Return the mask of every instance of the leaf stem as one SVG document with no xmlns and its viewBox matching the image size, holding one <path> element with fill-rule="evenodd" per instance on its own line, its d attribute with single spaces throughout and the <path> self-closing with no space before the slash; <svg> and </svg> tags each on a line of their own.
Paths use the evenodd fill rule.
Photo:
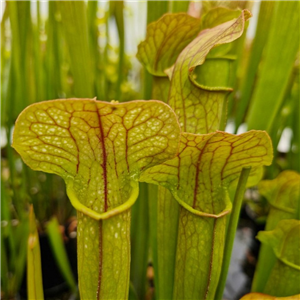
<svg viewBox="0 0 300 300">
<path fill-rule="evenodd" d="M 217 290 L 215 300 L 221 300 L 223 295 L 224 288 L 226 283 L 227 275 L 230 263 L 231 255 L 235 236 L 239 218 L 240 211 L 243 200 L 246 187 L 247 180 L 250 173 L 251 167 L 249 168 L 243 168 L 241 173 L 235 195 L 231 214 L 229 223 L 224 251 L 223 264 L 219 282 Z"/>
<path fill-rule="evenodd" d="M 122 1 L 111 1 L 110 4 L 111 9 L 115 19 L 118 31 L 119 43 L 119 51 L 118 72 L 118 77 L 116 91 L 116 100 L 122 101 L 122 92 L 121 87 L 123 80 L 124 67 L 125 47 L 125 43 L 124 22 L 124 2 Z"/>
</svg>

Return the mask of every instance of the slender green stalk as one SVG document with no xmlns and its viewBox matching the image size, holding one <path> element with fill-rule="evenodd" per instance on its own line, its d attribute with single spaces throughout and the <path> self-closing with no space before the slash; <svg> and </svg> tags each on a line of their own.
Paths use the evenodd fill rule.
<svg viewBox="0 0 300 300">
<path fill-rule="evenodd" d="M 2 295 L 3 299 L 8 299 L 9 297 L 9 281 L 8 274 L 9 276 L 8 264 L 8 260 L 5 247 L 4 236 L 1 231 L 1 281 Z"/>
<path fill-rule="evenodd" d="M 101 58 L 99 51 L 98 42 L 98 33 L 99 35 L 98 28 L 97 20 L 98 6 L 98 1 L 88 1 L 87 6 L 87 18 L 89 34 L 88 34 L 90 49 L 90 58 L 93 69 L 90 71 L 94 73 L 95 80 L 94 84 L 94 88 L 98 99 L 105 99 L 103 96 L 103 89 L 99 83 L 97 82 L 99 74 L 98 75 L 99 70 L 98 69 L 99 61 Z"/>
<path fill-rule="evenodd" d="M 124 21 L 124 15 L 123 11 L 124 7 L 124 2 L 122 1 L 110 1 L 110 6 L 111 12 L 114 16 L 116 21 L 118 31 L 119 41 L 119 53 L 118 58 L 119 56 L 118 67 L 118 77 L 116 89 L 116 99 L 121 101 L 122 99 L 122 93 L 121 86 L 124 79 L 124 68 L 125 46 L 125 42 Z"/>
<path fill-rule="evenodd" d="M 37 1 L 37 23 L 33 25 L 34 47 L 34 52 L 35 60 L 34 58 L 35 70 L 35 78 L 36 98 L 36 102 L 45 99 L 45 89 L 44 78 L 45 76 L 43 70 L 44 64 L 43 66 L 44 61 L 42 59 L 41 51 L 40 34 L 41 24 L 40 7 L 40 3 L 41 2 Z"/>
<path fill-rule="evenodd" d="M 71 269 L 71 267 L 68 261 L 67 253 L 66 252 L 60 230 L 59 229 L 59 224 L 56 218 L 54 216 L 51 221 L 47 224 L 47 231 L 50 242 L 52 249 L 52 250 L 57 261 L 62 274 L 66 280 L 73 293 L 76 293 L 77 289 L 77 285 Z"/>
<path fill-rule="evenodd" d="M 147 24 L 149 24 L 154 21 L 158 20 L 163 14 L 168 12 L 169 6 L 169 5 L 168 1 L 148 1 L 147 4 Z M 145 68 L 144 75 L 144 98 L 147 99 L 151 99 L 152 91 L 153 77 Z"/>
<path fill-rule="evenodd" d="M 27 291 L 28 299 L 36 299 L 42 300 L 44 299 L 42 278 L 41 257 L 38 233 L 36 223 L 35 215 L 33 210 L 33 206 L 31 206 L 29 216 L 30 227 L 30 231 L 27 243 Z"/>
<path fill-rule="evenodd" d="M 132 208 L 131 238 L 131 257 L 133 258 L 131 261 L 131 272 L 130 276 L 134 289 L 138 295 L 138 299 L 144 299 L 146 292 L 146 276 L 148 261 L 148 254 L 149 240 L 148 236 L 149 228 L 148 201 L 148 187 L 146 183 L 141 183 L 139 187 L 140 191 L 138 199 L 136 203 Z"/>
<path fill-rule="evenodd" d="M 225 131 L 226 126 L 227 122 L 227 109 L 228 111 L 227 104 L 227 98 L 225 95 L 223 102 L 221 117 L 220 119 L 219 130 L 224 131 Z"/>
<path fill-rule="evenodd" d="M 8 84 L 8 88 L 6 98 L 6 126 L 7 140 L 8 142 L 12 140 L 12 131 L 11 129 L 18 113 L 26 106 L 24 98 L 25 93 L 24 82 L 22 79 L 22 74 L 24 77 L 24 70 L 22 62 L 21 64 L 22 54 L 20 44 L 20 36 L 19 23 L 20 21 L 18 17 L 20 6 L 19 8 L 16 1 L 7 1 L 12 35 L 11 56 Z M 9 179 L 13 190 L 14 189 L 13 198 L 17 213 L 20 220 L 24 219 L 24 211 L 21 205 L 20 191 L 17 187 L 17 175 L 15 167 L 14 151 L 9 145 L 7 148 L 7 154 L 10 173 Z M 18 89 L 14 88 L 18 85 Z"/>
<path fill-rule="evenodd" d="M 235 114 L 236 131 L 237 133 L 238 128 L 243 121 L 248 106 L 251 99 L 256 74 L 263 50 L 266 43 L 272 16 L 274 5 L 274 1 L 262 1 L 260 7 L 260 11 L 257 26 L 255 37 L 252 45 L 249 59 L 246 72 L 244 77 L 243 77 L 240 89 L 241 89 L 241 98 L 238 104 L 236 115 Z"/>
<path fill-rule="evenodd" d="M 152 184 L 148 184 L 148 200 L 149 218 L 149 222 L 150 254 L 150 259 L 151 259 L 154 270 L 155 276 L 154 275 L 155 289 L 155 293 L 154 295 L 156 299 L 158 299 L 159 291 L 159 272 L 157 272 L 158 260 L 158 251 L 157 249 L 158 245 L 157 241 L 158 231 L 158 222 L 157 224 L 158 215 L 157 210 L 158 212 L 158 186 Z"/>
<path fill-rule="evenodd" d="M 22 225 L 18 225 L 18 233 L 16 233 L 16 241 L 18 241 L 19 245 L 19 250 L 17 255 L 16 260 L 14 263 L 16 267 L 15 273 L 14 290 L 18 291 L 21 285 L 23 279 L 24 273 L 26 266 L 26 257 L 27 251 L 26 247 L 23 247 L 26 243 L 28 239 L 29 229 L 29 224 L 28 219 L 23 218 L 25 219 L 22 220 Z"/>
<path fill-rule="evenodd" d="M 249 168 L 243 168 L 240 176 L 234 199 L 228 228 L 227 233 L 225 246 L 224 251 L 223 264 L 219 282 L 217 290 L 215 300 L 222 300 L 223 293 L 225 286 L 230 263 L 232 250 L 240 213 L 241 208 L 244 197 L 247 181 L 250 173 L 251 167 Z"/>
<path fill-rule="evenodd" d="M 83 1 L 62 1 L 58 2 L 61 12 L 64 35 L 69 52 L 72 73 L 74 81 L 74 95 L 77 97 L 95 97 L 93 72 L 89 72 L 92 68 L 91 64 L 90 55 L 88 33 L 88 27 L 86 9 L 86 3 Z"/>
<path fill-rule="evenodd" d="M 1 179 L 1 218 L 2 222 L 7 222 L 6 226 L 2 226 L 1 231 L 1 287 L 3 290 L 3 295 L 4 299 L 9 298 L 9 261 L 7 258 L 7 245 L 4 240 L 8 240 L 8 245 L 10 248 L 10 253 L 14 260 L 15 254 L 15 250 L 11 227 L 11 222 L 9 210 L 10 197 L 7 195 L 7 191 L 4 187 L 4 183 Z"/>
<path fill-rule="evenodd" d="M 172 9 L 170 9 L 172 13 L 183 12 L 187 12 L 187 11 L 189 7 L 190 1 L 172 1 L 170 4 L 171 8 Z"/>
<path fill-rule="evenodd" d="M 55 17 L 59 11 L 59 3 L 55 1 L 49 1 L 49 16 L 46 29 L 47 31 L 47 39 L 45 60 L 45 64 L 46 72 L 44 73 L 45 79 L 45 91 L 44 95 L 45 99 L 39 99 L 39 101 L 47 99 L 54 99 L 58 98 L 60 93 L 61 87 L 61 81 L 60 66 L 62 65 L 61 56 L 62 45 L 61 40 L 62 36 L 61 31 L 61 23 L 60 25 Z"/>
<path fill-rule="evenodd" d="M 156 243 L 157 251 L 156 255 L 157 257 L 156 267 L 157 265 L 155 276 L 158 276 L 158 278 L 155 277 L 155 284 L 158 284 L 157 299 L 171 299 L 173 294 L 174 286 L 176 250 L 178 235 L 178 224 L 179 220 L 180 206 L 174 198 L 169 190 L 161 186 L 158 187 L 157 198 L 157 220 L 156 229 L 157 239 Z"/>
<path fill-rule="evenodd" d="M 276 122 L 276 116 L 283 102 L 292 72 L 297 53 L 299 49 L 299 11 L 300 7 L 298 1 L 279 1 L 274 3 L 274 12 L 270 28 L 269 37 L 264 52 L 265 57 L 259 73 L 259 78 L 253 95 L 250 109 L 247 116 L 248 129 L 259 129 L 271 132 L 274 122 Z"/>
<path fill-rule="evenodd" d="M 163 14 L 168 12 L 169 8 L 169 4 L 168 1 L 153 1 L 149 0 L 147 3 L 147 24 L 148 24 L 159 19 Z"/>
</svg>

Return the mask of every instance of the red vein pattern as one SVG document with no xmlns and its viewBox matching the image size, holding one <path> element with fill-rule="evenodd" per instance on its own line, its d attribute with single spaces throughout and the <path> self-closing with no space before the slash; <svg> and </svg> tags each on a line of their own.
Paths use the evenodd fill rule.
<svg viewBox="0 0 300 300">
<path fill-rule="evenodd" d="M 122 204 L 127 200 L 131 192 L 130 180 L 137 180 L 142 171 L 175 156 L 178 151 L 180 134 L 180 129 L 176 116 L 169 106 L 159 101 L 135 101 L 121 104 L 104 102 L 88 99 L 68 99 L 42 102 L 32 105 L 23 111 L 17 120 L 14 132 L 13 143 L 14 148 L 20 153 L 24 161 L 33 169 L 57 174 L 64 178 L 67 184 L 72 182 L 74 190 L 80 202 L 99 213 L 109 210 Z M 130 210 L 104 221 L 96 221 L 78 212 L 78 252 L 79 286 L 82 299 L 125 299 L 128 295 L 130 260 Z"/>
<path fill-rule="evenodd" d="M 58 174 L 66 180 L 73 180 L 80 195 L 84 186 L 85 197 L 80 197 L 86 206 L 90 206 L 96 197 L 103 195 L 105 199 L 108 193 L 114 193 L 125 189 L 130 177 L 137 177 L 142 170 L 164 161 L 174 156 L 178 150 L 179 129 L 176 117 L 169 107 L 157 101 L 139 101 L 123 104 L 112 104 L 88 99 L 80 100 L 69 99 L 49 101 L 33 105 L 26 109 L 18 119 L 14 133 L 14 141 L 13 145 L 22 156 L 24 160 L 32 169 Z M 119 199 L 107 199 L 108 203 L 104 205 L 95 204 L 92 208 L 99 213 L 121 204 Z M 113 181 L 115 186 L 110 186 Z"/>
<path fill-rule="evenodd" d="M 271 164 L 272 158 L 272 146 L 271 141 L 266 132 L 260 131 L 251 131 L 237 136 L 223 132 L 217 132 L 204 135 L 198 135 L 187 133 L 182 133 L 180 150 L 178 156 L 158 166 L 150 168 L 142 174 L 140 180 L 147 182 L 161 185 L 167 188 L 176 196 L 193 208 L 199 211 L 217 215 L 225 209 L 226 201 L 226 190 L 237 181 L 242 168 L 251 166 L 252 170 L 250 175 L 251 183 L 257 182 L 260 178 L 262 166 Z M 179 219 L 175 274 L 174 299 L 213 299 L 221 269 L 226 225 L 226 216 L 218 219 L 200 217 L 181 207 Z"/>
<path fill-rule="evenodd" d="M 238 18 L 227 22 L 213 28 L 204 30 L 182 51 L 176 61 L 172 76 L 168 102 L 179 117 L 179 121 L 183 131 L 194 133 L 206 133 L 214 131 L 219 128 L 222 114 L 224 98 L 219 95 L 222 90 L 215 92 L 212 91 L 206 92 L 194 83 L 190 77 L 195 67 L 203 64 L 209 51 L 215 46 L 231 42 L 240 37 L 244 29 L 244 23 L 251 15 L 249 11 L 244 10 Z"/>
<path fill-rule="evenodd" d="M 180 150 L 178 156 L 158 166 L 152 167 L 143 173 L 140 180 L 162 185 L 177 193 L 178 196 L 189 205 L 198 210 L 209 213 L 217 214 L 225 208 L 220 204 L 220 200 L 218 191 L 223 187 L 228 187 L 237 180 L 243 167 L 247 167 L 251 166 L 253 170 L 249 176 L 254 180 L 259 181 L 260 170 L 263 165 L 270 165 L 272 160 L 272 149 L 271 142 L 266 132 L 260 131 L 250 131 L 240 135 L 234 135 L 223 132 L 219 132 L 203 135 L 197 135 L 186 133 L 182 134 Z M 177 165 L 180 163 L 180 171 Z"/>
<path fill-rule="evenodd" d="M 190 16 L 185 13 L 178 13 L 176 14 L 165 14 L 158 20 L 152 23 L 147 26 L 147 32 L 145 41 L 141 42 L 138 47 L 138 52 L 137 57 L 143 65 L 147 68 L 148 72 L 153 75 L 166 77 L 165 70 L 174 64 L 178 55 L 184 48 L 187 45 L 194 39 L 200 30 L 201 26 L 201 20 Z"/>
</svg>

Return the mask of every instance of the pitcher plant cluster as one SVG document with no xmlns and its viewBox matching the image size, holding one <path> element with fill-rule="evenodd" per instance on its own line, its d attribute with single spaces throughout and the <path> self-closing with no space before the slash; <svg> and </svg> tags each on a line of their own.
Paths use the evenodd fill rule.
<svg viewBox="0 0 300 300">
<path fill-rule="evenodd" d="M 148 25 L 146 39 L 139 44 L 137 56 L 153 80 L 150 100 L 137 100 L 120 103 L 116 101 L 107 102 L 88 98 L 77 98 L 50 100 L 33 104 L 22 111 L 15 124 L 12 146 L 21 156 L 24 161 L 31 169 L 60 175 L 66 183 L 66 191 L 72 205 L 77 211 L 77 238 L 79 289 L 81 299 L 128 299 L 130 286 L 130 264 L 135 258 L 131 253 L 131 209 L 138 198 L 140 182 L 147 183 L 151 195 L 148 200 L 151 234 L 149 242 L 154 272 L 155 299 L 222 299 L 237 222 L 245 189 L 258 184 L 262 177 L 264 166 L 271 166 L 273 155 L 272 141 L 266 131 L 253 130 L 237 135 L 225 132 L 227 116 L 227 99 L 232 89 L 229 78 L 235 56 L 232 50 L 233 43 L 242 36 L 251 14 L 248 10 L 235 10 L 219 7 L 210 11 L 200 19 L 181 13 L 166 14 Z M 266 232 L 259 233 L 258 238 L 263 243 L 252 291 L 284 297 L 299 294 L 300 262 L 297 256 L 300 243 L 298 235 L 300 224 L 297 218 L 299 191 L 299 175 L 288 173 L 278 178 L 276 183 L 263 180 L 259 185 L 259 191 L 269 199 L 272 209 L 268 218 Z M 34 245 L 38 239 L 34 226 L 30 225 L 32 237 L 28 250 L 31 259 L 40 250 Z M 41 282 L 37 281 L 28 289 L 43 298 Z M 277 190 L 284 182 L 289 185 L 295 199 L 285 196 L 286 191 Z M 41 266 L 36 264 L 29 274 L 39 274 Z M 291 201 L 290 206 L 283 203 L 287 199 Z"/>
</svg>

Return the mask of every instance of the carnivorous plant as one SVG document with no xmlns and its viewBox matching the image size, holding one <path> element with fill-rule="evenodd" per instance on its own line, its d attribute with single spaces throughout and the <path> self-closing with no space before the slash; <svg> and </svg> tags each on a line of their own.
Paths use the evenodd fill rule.
<svg viewBox="0 0 300 300">
<path fill-rule="evenodd" d="M 25 162 L 33 169 L 60 175 L 65 181 L 69 198 L 78 213 L 78 257 L 79 287 L 81 299 L 127 299 L 129 284 L 130 252 L 130 209 L 138 195 L 138 181 L 141 171 L 173 157 L 177 153 L 180 135 L 180 130 L 176 116 L 170 107 L 159 101 L 135 101 L 123 104 L 102 102 L 91 99 L 68 99 L 42 102 L 27 107 L 20 115 L 16 123 L 13 140 L 13 146 L 20 154 Z"/>
</svg>

